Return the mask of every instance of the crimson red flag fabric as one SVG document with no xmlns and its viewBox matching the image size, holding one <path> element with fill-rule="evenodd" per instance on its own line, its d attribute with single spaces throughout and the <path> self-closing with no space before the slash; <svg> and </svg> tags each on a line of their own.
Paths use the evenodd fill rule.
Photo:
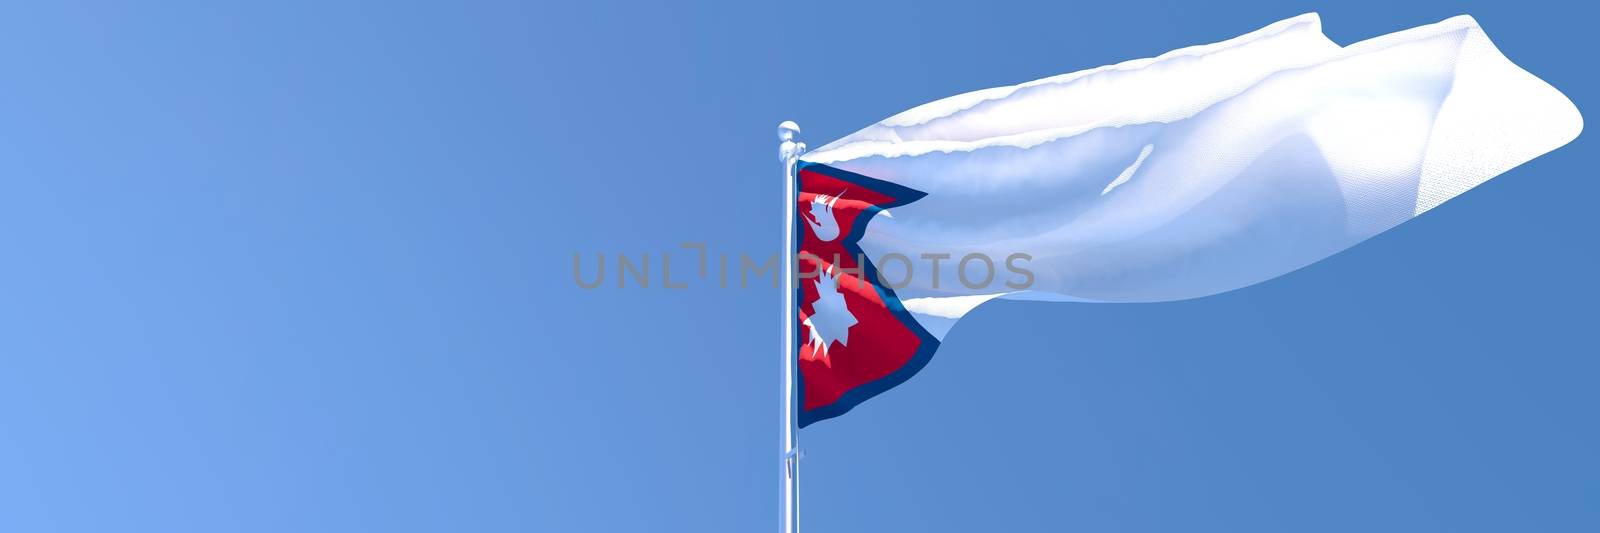
<svg viewBox="0 0 1600 533">
<path fill-rule="evenodd" d="M 797 268 L 796 299 L 798 303 L 796 347 L 800 400 L 799 427 L 840 415 L 862 402 L 905 381 L 926 365 L 939 342 L 908 313 L 893 290 L 881 283 L 876 267 L 857 245 L 867 225 L 881 211 L 915 201 L 925 194 L 905 187 L 821 164 L 802 163 L 797 172 Z"/>
</svg>

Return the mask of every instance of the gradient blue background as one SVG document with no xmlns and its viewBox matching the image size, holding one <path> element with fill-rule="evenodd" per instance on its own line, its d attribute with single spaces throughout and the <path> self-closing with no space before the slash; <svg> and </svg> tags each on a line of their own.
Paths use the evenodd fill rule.
<svg viewBox="0 0 1600 533">
<path fill-rule="evenodd" d="M 924 101 L 1221 40 L 1306 11 L 1321 11 L 1328 36 L 1346 43 L 1470 12 L 1508 56 L 1592 112 L 1597 101 L 1592 7 L 1570 2 L 1038 2 L 919 1 L 890 3 L 379 3 L 12 3 L 0 9 L 0 531 L 769 531 L 777 526 L 778 291 L 718 287 L 694 277 L 683 241 L 707 242 L 712 253 L 772 253 L 781 234 L 775 124 L 797 119 L 813 147 Z M 844 417 L 805 430 L 804 524 L 807 531 L 1396 531 L 1600 531 L 1600 361 L 1596 347 L 1598 161 L 1589 134 L 1356 249 L 1275 281 L 1210 299 L 1162 305 L 990 304 L 961 322 L 922 374 Z M 573 253 L 671 253 L 686 290 L 577 289 L 571 271 Z"/>
</svg>

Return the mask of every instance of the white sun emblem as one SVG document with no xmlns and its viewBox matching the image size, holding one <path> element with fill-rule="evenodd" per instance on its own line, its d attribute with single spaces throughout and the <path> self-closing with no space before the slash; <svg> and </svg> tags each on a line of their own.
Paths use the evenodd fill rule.
<svg viewBox="0 0 1600 533">
<path fill-rule="evenodd" d="M 857 319 L 850 312 L 842 295 L 838 290 L 838 280 L 831 265 L 827 271 L 818 276 L 814 283 L 818 294 L 818 299 L 812 303 L 813 313 L 802 323 L 810 330 L 808 343 L 813 349 L 813 353 L 819 353 L 825 361 L 828 356 L 831 345 L 836 342 L 847 347 L 850 327 L 857 323 Z"/>
<path fill-rule="evenodd" d="M 832 241 L 839 236 L 839 227 L 833 212 L 833 208 L 843 193 L 839 196 L 831 196 L 819 194 L 812 199 L 806 221 L 817 238 L 824 242 Z"/>
</svg>

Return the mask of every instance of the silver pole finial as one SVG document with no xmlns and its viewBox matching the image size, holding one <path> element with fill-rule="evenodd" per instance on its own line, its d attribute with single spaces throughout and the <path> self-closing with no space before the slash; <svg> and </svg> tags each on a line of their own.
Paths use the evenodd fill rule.
<svg viewBox="0 0 1600 533">
<path fill-rule="evenodd" d="M 792 164 L 794 159 L 799 157 L 806 149 L 805 143 L 797 141 L 800 130 L 799 125 L 792 121 L 783 121 L 778 127 L 778 135 L 780 142 L 780 159 L 787 165 Z"/>
</svg>

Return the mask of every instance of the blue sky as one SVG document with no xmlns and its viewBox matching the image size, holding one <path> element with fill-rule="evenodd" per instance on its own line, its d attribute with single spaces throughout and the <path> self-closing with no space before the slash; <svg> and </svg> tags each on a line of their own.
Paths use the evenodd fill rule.
<svg viewBox="0 0 1600 533">
<path fill-rule="evenodd" d="M 711 253 L 769 253 L 779 248 L 781 192 L 773 126 L 792 118 L 814 147 L 920 102 L 1224 39 L 1306 11 L 1321 12 L 1326 34 L 1343 44 L 1468 12 L 1510 58 L 1589 110 L 1597 95 L 1589 41 L 1595 8 L 1566 2 L 1388 2 L 919 3 L 405 3 L 285 2 L 260 5 L 37 3 L 0 7 L 0 497 L 0 531 L 759 531 L 777 526 L 778 292 L 752 289 L 579 289 L 570 277 L 573 253 L 682 254 L 679 242 L 706 242 Z M 1587 135 L 1376 239 L 1290 276 L 1214 298 L 1160 305 L 989 304 L 961 321 L 920 376 L 848 414 L 805 430 L 804 526 L 811 531 L 1593 531 L 1600 528 L 1595 338 L 1597 158 Z"/>
</svg>

